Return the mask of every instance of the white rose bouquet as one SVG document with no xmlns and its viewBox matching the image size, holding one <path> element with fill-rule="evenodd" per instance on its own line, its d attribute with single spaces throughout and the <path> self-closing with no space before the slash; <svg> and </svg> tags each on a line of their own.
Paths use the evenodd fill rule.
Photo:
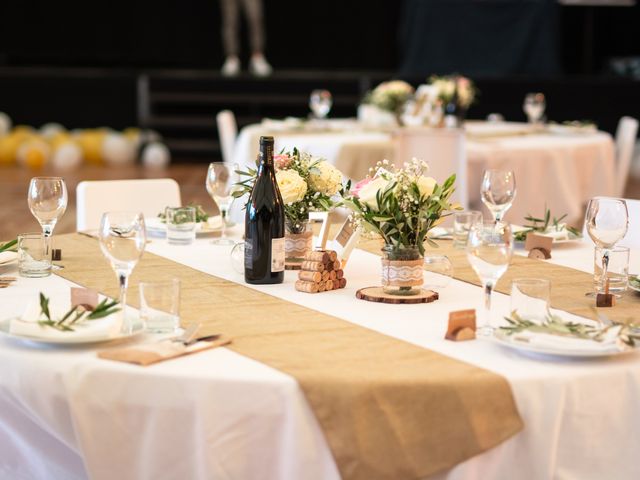
<svg viewBox="0 0 640 480">
<path fill-rule="evenodd" d="M 406 102 L 414 95 L 414 88 L 406 82 L 399 80 L 380 83 L 373 91 L 369 92 L 363 101 L 364 103 L 373 105 L 383 110 L 388 111 L 397 116 Z"/>
<path fill-rule="evenodd" d="M 445 104 L 456 101 L 457 105 L 466 110 L 473 103 L 478 92 L 473 82 L 469 79 L 463 76 L 453 75 L 444 77 L 432 76 L 430 79 L 430 85 L 434 88 L 436 97 Z"/>
<path fill-rule="evenodd" d="M 342 191 L 342 173 L 324 159 L 300 151 L 294 148 L 292 152 L 283 152 L 273 157 L 276 171 L 276 180 L 284 203 L 287 228 L 291 233 L 297 233 L 303 229 L 311 211 L 329 211 L 339 203 L 340 199 L 335 197 Z M 248 177 L 237 184 L 239 188 L 234 192 L 233 197 L 238 198 L 251 191 L 258 171 L 250 168 L 245 171 L 237 171 L 240 176 Z"/>
<path fill-rule="evenodd" d="M 437 246 L 434 242 L 427 238 L 427 232 L 453 211 L 461 208 L 448 200 L 454 191 L 455 175 L 452 175 L 440 186 L 434 178 L 424 175 L 429 170 L 426 162 L 414 158 L 400 169 L 386 160 L 378 163 L 373 177 L 369 177 L 359 182 L 349 191 L 344 193 L 344 204 L 354 212 L 354 222 L 365 231 L 379 234 L 387 245 L 396 249 L 407 248 L 417 248 L 423 256 L 425 239 L 430 245 Z"/>
</svg>

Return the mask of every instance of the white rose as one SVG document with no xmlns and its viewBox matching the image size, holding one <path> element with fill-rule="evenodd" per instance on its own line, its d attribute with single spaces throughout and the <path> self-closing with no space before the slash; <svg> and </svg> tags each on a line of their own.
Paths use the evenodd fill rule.
<svg viewBox="0 0 640 480">
<path fill-rule="evenodd" d="M 418 187 L 420 194 L 422 197 L 431 195 L 432 194 L 436 184 L 437 183 L 435 179 L 431 177 L 420 176 L 416 179 L 416 183 Z"/>
<path fill-rule="evenodd" d="M 369 206 L 370 208 L 377 209 L 377 201 L 376 196 L 379 191 L 385 189 L 389 183 L 388 181 L 381 177 L 377 177 L 370 182 L 365 185 L 359 190 L 358 195 L 361 202 Z"/>
<path fill-rule="evenodd" d="M 342 182 L 342 175 L 340 171 L 332 165 L 324 161 L 316 163 L 315 167 L 318 171 L 311 171 L 308 179 L 310 187 L 314 190 L 328 196 L 336 194 L 340 189 Z"/>
<path fill-rule="evenodd" d="M 307 191 L 307 185 L 303 178 L 294 170 L 279 170 L 276 174 L 276 178 L 281 195 L 284 203 L 288 205 L 301 201 L 304 197 Z"/>
</svg>

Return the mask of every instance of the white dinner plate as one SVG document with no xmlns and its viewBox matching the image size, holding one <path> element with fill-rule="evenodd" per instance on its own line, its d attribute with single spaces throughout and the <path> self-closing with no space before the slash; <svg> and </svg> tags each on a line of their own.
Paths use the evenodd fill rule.
<svg viewBox="0 0 640 480">
<path fill-rule="evenodd" d="M 216 233 L 221 231 L 222 224 L 221 223 L 221 216 L 211 217 L 209 222 L 198 222 L 196 225 L 196 237 L 204 237 L 211 236 Z M 145 218 L 145 224 L 147 232 L 149 236 L 158 237 L 166 237 L 166 224 L 157 217 L 152 217 L 150 218 Z M 230 228 L 234 225 L 228 222 L 226 228 Z"/>
<path fill-rule="evenodd" d="M 17 261 L 18 256 L 17 252 L 7 251 L 3 252 L 0 252 L 0 266 L 7 265 L 13 263 Z"/>
<path fill-rule="evenodd" d="M 144 322 L 138 318 L 134 319 L 132 334 L 103 335 L 85 336 L 71 335 L 68 337 L 58 337 L 54 338 L 50 337 L 45 338 L 36 336 L 16 334 L 10 331 L 10 325 L 13 318 L 0 320 L 0 335 L 10 338 L 21 340 L 25 340 L 44 344 L 59 345 L 82 345 L 108 342 L 116 340 L 120 340 L 133 337 L 142 333 L 145 329 Z"/>
<path fill-rule="evenodd" d="M 591 350 L 566 347 L 544 346 L 532 344 L 518 339 L 518 334 L 507 335 L 506 333 L 500 330 L 496 330 L 491 340 L 499 345 L 525 353 L 539 354 L 558 357 L 573 358 L 593 358 L 613 356 L 632 353 L 638 351 L 638 347 L 633 347 L 625 345 L 621 348 L 611 345 L 611 349 L 595 349 Z"/>
<path fill-rule="evenodd" d="M 574 242 L 581 241 L 583 237 L 574 235 L 570 232 L 567 232 L 567 238 L 557 238 L 551 234 L 547 233 L 535 232 L 537 234 L 541 236 L 551 237 L 554 245 L 570 243 Z M 514 234 L 527 229 L 527 227 L 516 225 L 512 225 L 512 230 Z M 522 244 L 526 243 L 523 241 L 517 241 L 517 243 Z"/>
</svg>

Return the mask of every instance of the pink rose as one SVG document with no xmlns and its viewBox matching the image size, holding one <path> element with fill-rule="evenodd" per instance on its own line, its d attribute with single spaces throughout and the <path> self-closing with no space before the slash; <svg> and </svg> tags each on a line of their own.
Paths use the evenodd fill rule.
<svg viewBox="0 0 640 480">
<path fill-rule="evenodd" d="M 374 179 L 369 177 L 358 182 L 352 187 L 350 191 L 353 196 L 355 197 L 359 197 L 359 193 L 363 187 L 370 183 Z"/>
<path fill-rule="evenodd" d="M 289 155 L 285 154 L 281 154 L 277 155 L 274 155 L 274 162 L 276 169 L 281 170 L 281 169 L 285 169 L 289 166 L 292 161 L 292 159 Z"/>
</svg>

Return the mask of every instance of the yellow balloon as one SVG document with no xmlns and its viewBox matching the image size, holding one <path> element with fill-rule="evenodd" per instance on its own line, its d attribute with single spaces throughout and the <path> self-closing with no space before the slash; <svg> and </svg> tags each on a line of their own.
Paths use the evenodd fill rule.
<svg viewBox="0 0 640 480">
<path fill-rule="evenodd" d="M 99 129 L 101 130 L 86 130 L 82 132 L 77 136 L 76 140 L 82 150 L 85 161 L 90 164 L 103 164 L 102 151 L 102 145 L 107 133 L 105 130 Z"/>
<path fill-rule="evenodd" d="M 16 159 L 16 154 L 19 147 L 23 140 L 18 136 L 11 134 L 5 137 L 0 138 L 0 164 L 9 165 L 15 163 Z"/>
<path fill-rule="evenodd" d="M 48 140 L 52 148 L 55 149 L 64 144 L 72 140 L 71 136 L 68 132 L 64 131 L 65 132 L 57 132 Z"/>
<path fill-rule="evenodd" d="M 45 141 L 35 135 L 21 144 L 17 152 L 17 160 L 20 164 L 32 169 L 40 169 L 48 162 L 50 154 L 50 147 Z"/>
</svg>

